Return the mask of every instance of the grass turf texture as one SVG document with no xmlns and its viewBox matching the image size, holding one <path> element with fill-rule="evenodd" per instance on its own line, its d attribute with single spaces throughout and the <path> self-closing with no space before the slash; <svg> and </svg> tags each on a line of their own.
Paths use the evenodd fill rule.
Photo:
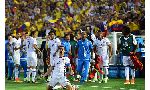
<svg viewBox="0 0 150 90">
<path fill-rule="evenodd" d="M 124 85 L 123 82 L 124 84 L 124 79 L 109 79 L 108 83 L 107 84 L 103 83 L 93 82 L 87 82 L 83 84 L 82 83 L 81 87 L 79 82 L 72 82 L 73 84 L 78 85 L 79 85 L 79 90 L 145 90 L 145 79 L 143 78 L 137 78 L 136 80 L 136 84 L 134 85 Z M 39 80 L 37 84 L 29 83 L 21 82 L 23 83 L 17 83 L 13 81 L 10 81 L 6 80 L 5 85 L 5 90 L 46 90 L 46 85 L 48 84 L 44 83 L 44 80 Z M 59 89 L 57 90 L 61 90 L 63 89 Z"/>
</svg>

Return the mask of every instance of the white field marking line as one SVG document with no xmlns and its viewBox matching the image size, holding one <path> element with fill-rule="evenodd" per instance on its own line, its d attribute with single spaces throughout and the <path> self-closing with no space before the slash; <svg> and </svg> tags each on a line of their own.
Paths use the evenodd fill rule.
<svg viewBox="0 0 150 90">
<path fill-rule="evenodd" d="M 90 86 L 93 87 L 100 87 L 98 86 Z"/>
<path fill-rule="evenodd" d="M 113 88 L 111 87 L 101 87 L 106 89 L 107 88 Z"/>
<path fill-rule="evenodd" d="M 125 90 L 125 88 L 121 88 L 118 90 Z"/>
<path fill-rule="evenodd" d="M 138 90 L 136 89 L 128 89 L 131 90 Z"/>
</svg>

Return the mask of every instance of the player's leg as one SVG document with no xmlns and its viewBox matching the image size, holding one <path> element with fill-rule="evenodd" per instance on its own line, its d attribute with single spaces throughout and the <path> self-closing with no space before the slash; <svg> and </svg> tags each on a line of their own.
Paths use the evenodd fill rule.
<svg viewBox="0 0 150 90">
<path fill-rule="evenodd" d="M 104 77 L 103 81 L 104 79 L 104 83 L 107 83 L 108 79 L 108 74 L 109 74 L 108 70 L 109 66 L 109 60 L 107 55 L 103 55 L 102 57 L 103 63 Z"/>
<path fill-rule="evenodd" d="M 58 77 L 57 79 L 58 76 L 53 73 L 54 74 L 51 74 L 50 80 L 48 84 L 47 90 L 53 90 L 53 89 L 58 82 Z"/>
<path fill-rule="evenodd" d="M 65 76 L 62 76 L 59 81 L 60 85 L 62 85 L 64 88 L 66 85 L 66 90 L 76 90 L 74 89 L 73 88 L 73 87 L 69 81 L 70 80 L 67 80 Z"/>
<path fill-rule="evenodd" d="M 30 82 L 30 76 L 32 72 L 31 63 L 31 58 L 29 57 L 27 57 L 27 81 Z"/>
<path fill-rule="evenodd" d="M 131 84 L 135 84 L 135 72 L 134 65 L 132 61 L 133 60 L 130 60 L 130 64 L 131 72 L 132 79 L 131 80 Z"/>
<path fill-rule="evenodd" d="M 78 61 L 77 72 L 78 73 L 77 78 L 79 78 L 79 75 L 82 76 L 83 62 L 83 60 L 79 60 L 78 58 Z"/>
<path fill-rule="evenodd" d="M 11 80 L 12 78 L 14 66 L 14 63 L 10 61 L 7 61 L 8 65 L 8 80 Z"/>
<path fill-rule="evenodd" d="M 31 66 L 32 70 L 32 82 L 35 83 L 36 72 L 37 62 L 37 57 L 35 53 L 35 55 L 33 54 L 31 65 L 32 64 Z"/>
<path fill-rule="evenodd" d="M 48 85 L 46 90 L 53 90 L 53 87 Z"/>
<path fill-rule="evenodd" d="M 27 75 L 27 61 L 24 59 L 20 61 L 22 62 L 20 63 L 23 68 L 24 72 L 24 81 L 26 81 Z"/>
<path fill-rule="evenodd" d="M 130 84 L 129 77 L 129 56 L 123 56 L 123 64 L 125 67 L 125 74 L 126 80 L 124 84 Z"/>
<path fill-rule="evenodd" d="M 19 71 L 20 59 L 20 55 L 19 54 L 15 54 L 14 57 L 15 70 L 14 68 L 15 76 L 15 80 L 16 82 L 20 82 L 18 75 L 19 75 Z"/>
<path fill-rule="evenodd" d="M 84 73 L 83 71 L 81 80 L 86 81 L 87 81 L 88 73 L 89 72 L 90 60 L 84 60 L 83 67 L 84 65 Z"/>
</svg>

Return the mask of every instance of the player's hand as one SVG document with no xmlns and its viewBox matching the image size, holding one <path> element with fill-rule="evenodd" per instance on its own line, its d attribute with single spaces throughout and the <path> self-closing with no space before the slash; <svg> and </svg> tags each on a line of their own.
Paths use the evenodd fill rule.
<svg viewBox="0 0 150 90">
<path fill-rule="evenodd" d="M 130 52 L 131 55 L 135 55 L 137 53 L 135 52 Z"/>
<path fill-rule="evenodd" d="M 119 54 L 119 52 L 120 51 L 116 50 L 116 54 Z"/>
<path fill-rule="evenodd" d="M 110 59 L 112 57 L 112 53 L 110 53 L 109 56 Z"/>
<path fill-rule="evenodd" d="M 44 78 L 45 78 L 45 74 L 41 74 L 41 77 Z"/>
</svg>

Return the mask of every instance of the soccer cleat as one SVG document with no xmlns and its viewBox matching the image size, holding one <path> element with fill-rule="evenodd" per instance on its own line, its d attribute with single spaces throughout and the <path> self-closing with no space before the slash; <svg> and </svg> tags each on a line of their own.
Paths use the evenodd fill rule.
<svg viewBox="0 0 150 90">
<path fill-rule="evenodd" d="M 131 79 L 131 84 L 135 84 L 135 79 Z"/>
<path fill-rule="evenodd" d="M 24 81 L 21 81 L 18 77 L 17 79 L 16 77 L 15 82 L 20 83 Z"/>
<path fill-rule="evenodd" d="M 11 77 L 8 77 L 7 80 L 11 80 Z"/>
<path fill-rule="evenodd" d="M 100 80 L 99 83 L 103 83 L 103 80 Z"/>
<path fill-rule="evenodd" d="M 24 78 L 24 82 L 28 81 L 27 80 L 27 78 Z"/>
<path fill-rule="evenodd" d="M 32 82 L 32 83 L 37 84 L 39 82 L 33 81 Z"/>
<path fill-rule="evenodd" d="M 108 77 L 103 79 L 104 83 L 107 83 L 108 79 Z"/>
<path fill-rule="evenodd" d="M 126 84 L 130 84 L 130 82 L 131 81 L 127 80 L 123 83 Z"/>
</svg>

